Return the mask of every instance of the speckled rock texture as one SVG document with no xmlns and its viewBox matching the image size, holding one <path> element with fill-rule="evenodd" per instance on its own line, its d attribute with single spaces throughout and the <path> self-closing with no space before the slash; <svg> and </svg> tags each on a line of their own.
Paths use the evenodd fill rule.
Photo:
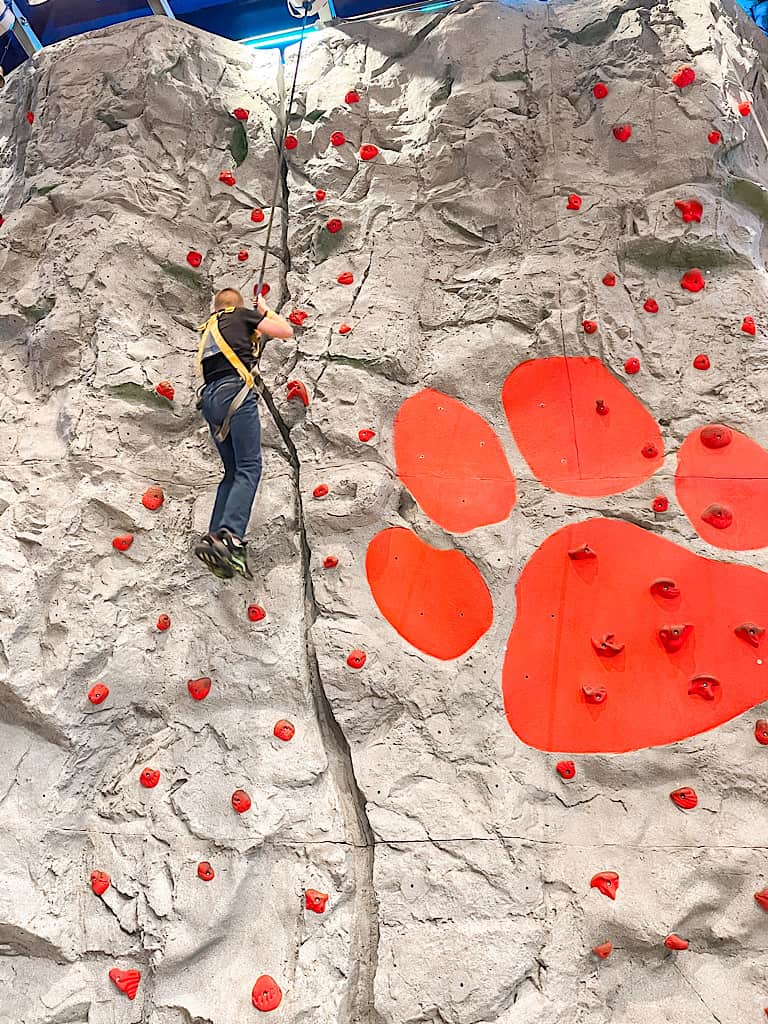
<svg viewBox="0 0 768 1024">
<path fill-rule="evenodd" d="M 555 0 L 509 7 L 489 2 L 329 30 L 309 39 L 301 65 L 292 152 L 281 180 L 267 276 L 274 308 L 310 314 L 292 342 L 269 344 L 262 365 L 275 413 L 263 406 L 265 474 L 249 529 L 254 582 L 218 583 L 189 554 L 195 536 L 205 529 L 219 473 L 218 459 L 194 405 L 196 332 L 217 286 L 253 288 L 266 229 L 249 215 L 271 205 L 281 91 L 289 88 L 296 53 L 254 52 L 159 17 L 132 22 L 55 45 L 14 73 L 0 98 L 0 635 L 0 740 L 5 752 L 0 814 L 0 1024 L 228 1024 L 259 1019 L 316 1024 L 749 1024 L 768 1007 L 767 918 L 752 896 L 768 883 L 764 822 L 767 749 L 752 737 L 760 708 L 692 740 L 626 755 L 577 757 L 577 777 L 566 785 L 555 772 L 556 756 L 526 747 L 507 725 L 500 691 L 501 661 L 515 614 L 514 582 L 539 543 L 563 523 L 602 514 L 627 520 L 714 558 L 676 504 L 654 519 L 652 496 L 673 493 L 675 454 L 691 428 L 723 420 L 768 446 L 767 171 L 765 41 L 731 6 L 688 0 Z M 656 477 L 618 497 L 582 499 L 553 494 L 532 478 L 506 427 L 499 391 L 508 372 L 524 358 L 595 353 L 620 375 L 627 356 L 640 355 L 644 371 L 630 386 L 662 424 L 668 456 Z M 391 438 L 399 404 L 425 385 L 458 397 L 497 429 L 518 481 L 518 502 L 506 522 L 454 537 L 429 521 L 397 478 Z M 438 663 L 408 646 L 379 614 L 365 580 L 365 548 L 386 525 L 410 526 L 429 543 L 465 552 L 481 570 L 495 601 L 494 625 L 465 657 Z M 269 1016 L 251 1006 L 251 987 L 263 973 L 280 983 L 284 1002 Z M 701 224 L 682 225 L 673 200 L 695 195 L 706 207 Z M 112 967 L 143 973 L 134 1002 L 107 978 Z M 610 869 L 622 878 L 615 903 L 589 887 L 592 875 Z M 667 795 L 684 784 L 696 787 L 700 806 L 684 815 Z M 677 282 L 692 265 L 706 272 L 707 290 L 692 297 Z M 681 92 L 669 80 L 682 63 L 696 68 L 697 84 Z M 324 915 L 304 910 L 305 888 L 330 894 Z M 153 484 L 166 492 L 161 510 L 145 510 L 140 497 Z M 311 405 L 285 400 L 287 381 L 304 381 Z M 232 108 L 249 109 L 247 157 L 243 150 Z M 210 696 L 193 702 L 186 681 L 210 675 Z M 768 571 L 765 549 L 727 557 Z M 229 800 L 238 787 L 250 793 L 252 810 L 238 816 Z M 662 943 L 671 931 L 691 941 L 689 951 L 670 954 Z M 94 868 L 112 878 L 102 897 L 89 888 Z M 282 717 L 297 727 L 287 744 L 271 733 Z M 742 80 L 758 117 L 738 116 Z M 111 691 L 100 706 L 85 697 L 96 681 Z M 161 771 L 155 789 L 139 785 L 143 767 Z M 153 392 L 163 378 L 176 387 L 172 404 Z M 600 963 L 590 949 L 609 939 L 615 951 Z M 713 359 L 706 375 L 691 368 L 699 351 Z M 745 314 L 758 321 L 754 339 L 738 330 Z M 612 138 L 619 123 L 633 124 L 630 143 Z M 355 648 L 368 653 L 362 670 L 346 665 Z M 135 535 L 124 554 L 110 543 L 120 533 Z M 376 160 L 358 160 L 362 143 L 379 147 Z M 565 209 L 570 192 L 584 198 L 578 214 Z M 200 860 L 214 866 L 212 882 L 197 877 Z M 611 89 L 599 104 L 591 94 L 598 79 Z M 579 329 L 586 316 L 601 323 L 593 337 Z M 267 610 L 262 622 L 248 621 L 249 603 Z M 641 309 L 648 294 L 660 301 L 656 317 Z M 608 269 L 620 277 L 613 290 L 599 283 Z M 191 248 L 204 256 L 199 270 L 185 262 Z M 234 170 L 236 186 L 219 183 L 219 171 Z"/>
</svg>

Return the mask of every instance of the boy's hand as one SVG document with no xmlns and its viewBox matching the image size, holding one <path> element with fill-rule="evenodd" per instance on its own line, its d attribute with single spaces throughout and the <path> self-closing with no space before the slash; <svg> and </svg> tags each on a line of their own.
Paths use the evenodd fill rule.
<svg viewBox="0 0 768 1024">
<path fill-rule="evenodd" d="M 261 313 L 265 315 L 269 312 L 269 308 L 263 296 L 259 295 L 256 304 L 256 309 Z"/>
</svg>

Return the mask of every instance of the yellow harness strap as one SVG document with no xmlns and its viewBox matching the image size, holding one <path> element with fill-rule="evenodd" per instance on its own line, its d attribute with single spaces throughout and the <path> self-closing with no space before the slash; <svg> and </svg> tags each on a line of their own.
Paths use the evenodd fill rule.
<svg viewBox="0 0 768 1024">
<path fill-rule="evenodd" d="M 224 338 L 217 323 L 220 313 L 234 312 L 234 306 L 216 312 L 202 325 L 197 329 L 202 334 L 197 356 L 197 364 L 198 372 L 202 377 L 202 361 L 208 334 L 211 333 L 217 346 L 249 389 L 253 389 L 255 385 L 253 376 L 235 352 Z"/>
</svg>

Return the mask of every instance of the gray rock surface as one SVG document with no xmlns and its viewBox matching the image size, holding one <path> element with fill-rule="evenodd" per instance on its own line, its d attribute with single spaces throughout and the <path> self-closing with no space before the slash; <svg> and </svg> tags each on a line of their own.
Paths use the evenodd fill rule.
<svg viewBox="0 0 768 1024">
<path fill-rule="evenodd" d="M 270 203 L 281 70 L 275 53 L 254 52 L 156 17 L 61 42 L 15 72 L 0 97 L 0 462 L 0 737 L 7 754 L 0 810 L 4 876 L 0 902 L 1 1024 L 227 1024 L 259 1018 L 249 994 L 260 973 L 273 975 L 286 995 L 272 1019 L 299 1024 L 744 1024 L 762 1019 L 768 996 L 764 916 L 751 895 L 766 884 L 765 752 L 751 736 L 756 711 L 690 741 L 626 755 L 578 757 L 579 776 L 566 787 L 554 773 L 555 756 L 525 747 L 507 727 L 498 683 L 520 569 L 541 541 L 566 520 L 602 513 L 639 523 L 702 554 L 714 555 L 679 511 L 650 524 L 647 508 L 654 493 L 672 493 L 676 450 L 692 427 L 723 418 L 767 446 L 766 151 L 754 121 L 738 117 L 739 75 L 766 123 L 765 41 L 718 3 L 573 1 L 508 7 L 487 3 L 327 31 L 307 43 L 299 81 L 299 112 L 326 116 L 296 122 L 267 273 L 274 305 L 311 314 L 293 342 L 270 344 L 262 365 L 276 402 L 277 422 L 263 409 L 265 476 L 250 526 L 254 584 L 219 585 L 188 555 L 193 534 L 205 528 L 218 475 L 217 458 L 194 408 L 194 325 L 205 316 L 212 288 L 254 284 L 264 231 L 248 214 Z M 577 499 L 551 493 L 533 479 L 507 431 L 499 394 L 504 377 L 523 358 L 594 352 L 615 368 L 639 351 L 645 370 L 638 394 L 663 424 L 668 455 L 661 474 L 617 498 Z M 519 499 L 507 522 L 452 537 L 430 522 L 396 478 L 391 431 L 399 403 L 424 385 L 458 396 L 496 427 L 518 480 Z M 364 578 L 365 547 L 382 526 L 398 524 L 473 558 L 494 594 L 495 624 L 460 660 L 437 663 L 407 645 L 379 615 Z M 249 108 L 249 152 L 231 189 L 223 184 L 236 105 Z M 683 228 L 672 200 L 692 192 L 717 214 Z M 107 980 L 110 967 L 141 969 L 143 981 L 132 1004 Z M 593 873 L 618 870 L 623 889 L 614 904 L 588 888 Z M 701 806 L 685 817 L 667 799 L 671 788 L 696 783 Z M 682 266 L 706 270 L 708 289 L 694 300 L 677 286 Z M 697 86 L 681 94 L 668 79 L 682 62 L 696 67 Z M 298 377 L 309 387 L 310 407 L 286 402 L 284 383 Z M 192 702 L 185 681 L 206 674 L 214 680 L 208 700 Z M 306 887 L 331 894 L 324 916 L 303 910 Z M 152 514 L 139 501 L 150 484 L 165 488 L 165 506 Z M 109 872 L 113 884 L 99 899 L 87 884 L 92 868 Z M 238 786 L 251 793 L 252 811 L 237 817 L 228 800 Z M 691 940 L 689 952 L 669 955 L 661 943 L 671 930 Z M 283 745 L 271 730 L 283 716 L 296 723 L 296 738 Z M 85 694 L 97 680 L 110 686 L 109 700 L 93 708 Z M 718 354 L 708 375 L 690 369 L 697 351 Z M 599 965 L 589 949 L 610 937 L 616 951 Z M 177 389 L 172 406 L 151 392 L 166 377 Z M 155 790 L 138 785 L 145 764 L 162 771 Z M 613 141 L 613 124 L 633 123 L 632 144 Z M 585 201 L 578 217 L 565 213 L 565 197 L 575 190 Z M 765 550 L 731 557 L 768 570 Z M 362 672 L 345 665 L 353 647 L 368 652 Z M 757 338 L 738 333 L 745 312 L 757 317 Z M 113 535 L 136 535 L 125 555 L 111 549 Z M 599 107 L 590 91 L 598 77 L 612 85 Z M 377 161 L 357 161 L 361 142 L 379 146 Z M 661 299 L 657 318 L 641 313 L 647 293 Z M 577 329 L 592 314 L 602 323 L 596 338 Z M 619 288 L 599 285 L 606 269 L 621 270 Z M 197 879 L 198 861 L 214 864 L 214 882 Z M 190 247 L 205 255 L 199 272 L 184 262 Z M 252 601 L 268 611 L 258 624 L 245 616 Z M 346 229 L 331 237 L 322 225 L 341 216 Z M 332 148 L 330 131 L 343 130 L 350 145 Z M 172 616 L 170 632 L 155 630 L 158 613 Z M 362 102 L 347 108 L 343 94 L 356 86 Z M 721 148 L 705 141 L 712 126 L 724 133 Z M 356 440 L 361 426 L 377 430 L 368 446 Z M 335 284 L 343 270 L 355 273 L 354 287 Z"/>
</svg>

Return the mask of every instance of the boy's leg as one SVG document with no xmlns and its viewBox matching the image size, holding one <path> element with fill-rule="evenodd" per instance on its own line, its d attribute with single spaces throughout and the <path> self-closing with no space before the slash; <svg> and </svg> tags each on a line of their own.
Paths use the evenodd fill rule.
<svg viewBox="0 0 768 1024">
<path fill-rule="evenodd" d="M 234 481 L 235 473 L 235 458 L 231 440 L 228 436 L 222 443 L 215 438 L 215 432 L 223 422 L 232 400 L 242 385 L 239 379 L 232 380 L 226 379 L 209 384 L 203 392 L 201 411 L 209 427 L 224 467 L 224 474 L 219 484 L 211 516 L 209 528 L 210 534 L 215 532 L 222 526 L 222 515 Z"/>
<path fill-rule="evenodd" d="M 230 433 L 228 439 L 232 447 L 234 462 L 234 477 L 219 519 L 219 528 L 225 528 L 240 539 L 244 538 L 257 488 L 261 479 L 262 463 L 258 403 L 255 395 L 251 394 L 233 416 L 230 422 Z"/>
<path fill-rule="evenodd" d="M 229 435 L 222 443 L 211 432 L 224 466 L 224 474 L 218 486 L 209 526 L 209 533 L 216 533 L 224 524 L 223 515 L 235 478 L 235 456 L 232 441 Z"/>
</svg>

